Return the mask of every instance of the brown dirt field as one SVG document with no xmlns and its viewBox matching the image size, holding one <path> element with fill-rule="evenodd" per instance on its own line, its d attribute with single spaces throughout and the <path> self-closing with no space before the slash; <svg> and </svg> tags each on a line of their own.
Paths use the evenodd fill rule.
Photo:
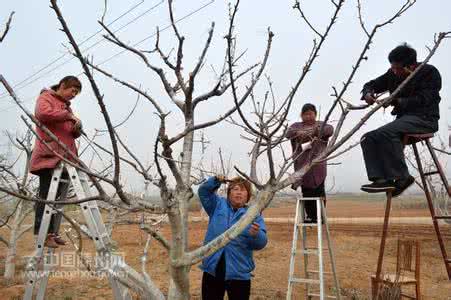
<svg viewBox="0 0 451 300">
<path fill-rule="evenodd" d="M 327 216 L 335 218 L 377 217 L 384 217 L 384 201 L 366 201 L 344 200 L 327 200 Z M 390 215 L 393 217 L 417 217 L 430 216 L 429 210 L 425 209 L 416 208 L 402 209 L 399 207 L 400 201 L 396 199 L 393 199 L 392 210 Z M 295 203 L 288 203 L 278 206 L 280 207 L 269 207 L 264 212 L 265 217 L 294 217 Z"/>
<path fill-rule="evenodd" d="M 345 299 L 367 299 L 370 275 L 375 272 L 382 224 L 359 225 L 355 224 L 330 224 L 336 257 L 338 274 Z M 395 271 L 396 242 L 398 238 L 414 238 L 421 241 L 421 278 L 423 299 L 451 300 L 451 281 L 448 281 L 445 269 L 433 229 L 431 225 L 411 225 L 391 224 L 389 230 L 384 265 L 385 272 Z M 252 283 L 252 299 L 285 299 L 293 228 L 292 224 L 274 224 L 268 224 L 269 244 L 264 250 L 255 252 L 256 269 Z M 64 278 L 58 277 L 49 279 L 46 299 L 113 299 L 107 280 L 94 278 Z M 118 244 L 120 253 L 124 254 L 126 262 L 137 270 L 141 269 L 140 259 L 146 238 L 136 225 L 121 225 L 114 228 L 113 238 Z M 333 200 L 327 202 L 328 217 L 383 217 L 383 201 L 369 201 Z M 167 253 L 154 239 L 150 248 L 148 260 L 148 269 L 151 277 L 166 293 L 168 282 Z M 25 265 L 22 259 L 18 259 L 16 271 L 17 277 L 13 283 L 7 283 L 0 277 L 0 299 L 21 299 L 24 291 L 23 279 L 19 277 Z M 198 247 L 202 242 L 208 224 L 204 221 L 190 223 L 190 248 Z M 264 211 L 264 217 L 275 217 L 279 218 L 294 217 L 294 203 L 282 203 Z M 400 217 L 428 216 L 428 210 L 414 208 L 404 209 L 398 208 L 394 200 L 391 216 Z M 200 299 L 201 271 L 194 265 L 191 271 L 191 289 L 192 299 Z M 18 256 L 25 256 L 31 254 L 34 246 L 31 233 L 27 233 L 18 243 Z M 3 274 L 4 263 L 6 248 L 0 243 L 0 274 Z M 84 238 L 84 252 L 95 254 L 93 243 Z M 304 291 L 300 285 L 296 285 L 293 299 L 304 299 Z M 451 254 L 451 227 L 447 226 L 445 235 Z M 168 239 L 170 234 L 169 225 L 163 225 L 161 231 Z M 70 245 L 57 249 L 57 253 L 72 252 Z M 309 240 L 316 236 L 316 229 L 309 229 Z M 0 227 L 0 234 L 5 233 L 5 229 Z M 196 211 L 193 216 L 199 215 Z"/>
<path fill-rule="evenodd" d="M 348 295 L 347 299 L 365 299 L 368 293 L 370 276 L 375 269 L 379 243 L 380 226 L 372 225 L 348 225 L 338 224 L 331 226 L 331 232 L 333 239 L 339 277 L 343 292 Z M 255 253 L 256 266 L 255 276 L 252 282 L 252 299 L 284 299 L 287 286 L 287 278 L 292 236 L 292 225 L 286 224 L 268 224 L 269 244 L 264 250 Z M 438 246 L 431 226 L 414 225 L 416 226 L 394 225 L 390 227 L 390 236 L 387 244 L 384 268 L 393 271 L 395 267 L 396 239 L 400 237 L 416 238 L 421 240 L 422 250 L 421 274 L 422 284 L 422 292 L 424 299 L 450 299 L 451 291 L 451 282 L 447 280 L 444 266 L 441 260 Z M 88 279 L 72 279 L 50 278 L 47 293 L 48 299 L 111 299 L 112 295 L 106 280 Z M 145 238 L 136 226 L 125 225 L 116 227 L 114 238 L 119 244 L 119 249 L 124 252 L 126 261 L 136 269 L 140 268 L 140 256 Z M 151 276 L 160 286 L 167 287 L 167 253 L 154 241 L 150 250 L 148 270 L 151 270 Z M 13 285 L 7 285 L 2 281 L 0 299 L 20 299 L 24 289 L 19 277 Z M 194 248 L 200 245 L 205 232 L 206 222 L 192 223 L 190 229 L 190 247 Z M 199 299 L 199 290 L 201 274 L 200 270 L 195 266 L 191 272 L 191 290 L 193 299 Z M 19 244 L 19 254 L 24 255 L 32 251 L 31 237 L 29 233 Z M 85 251 L 93 253 L 92 243 L 85 239 Z M 294 299 L 301 299 L 303 294 L 302 289 L 296 287 Z M 0 263 L 4 262 L 5 249 L 2 245 L 0 249 Z M 162 229 L 162 234 L 169 235 L 169 229 L 166 224 Z M 451 240 L 451 229 L 447 229 L 447 237 Z M 70 247 L 66 247 L 58 251 L 70 251 Z M 309 229 L 310 234 L 314 233 L 314 229 Z M 19 266 L 18 274 L 24 267 Z M 353 294 L 359 298 L 352 298 Z"/>
</svg>

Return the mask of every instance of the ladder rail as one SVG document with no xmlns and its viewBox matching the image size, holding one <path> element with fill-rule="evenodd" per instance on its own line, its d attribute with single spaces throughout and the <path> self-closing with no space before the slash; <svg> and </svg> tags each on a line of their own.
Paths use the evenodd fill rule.
<svg viewBox="0 0 451 300">
<path fill-rule="evenodd" d="M 95 200 L 91 200 L 83 203 L 80 203 L 80 207 L 83 214 L 89 230 L 97 249 L 103 251 L 107 251 L 108 246 L 109 242 L 109 237 L 104 237 L 107 232 L 105 226 L 100 226 L 104 223 L 100 221 L 101 217 L 97 204 Z M 76 193 L 79 198 L 86 198 L 91 196 L 89 186 L 86 181 L 86 178 L 83 178 L 79 172 L 73 167 L 68 167 L 68 171 Z"/>
<path fill-rule="evenodd" d="M 436 233 L 437 238 L 443 259 L 446 269 L 448 277 L 451 281 L 451 266 L 448 262 L 448 257 L 445 245 L 442 236 L 439 224 L 435 214 L 435 210 L 432 199 L 426 179 L 424 173 L 423 168 L 418 150 L 416 144 L 412 144 L 412 146 L 420 175 L 422 182 L 425 195 L 427 200 L 428 206 L 432 219 L 434 229 Z M 440 164 L 438 161 L 433 150 L 430 145 L 430 141 L 426 141 L 426 145 L 428 145 L 429 151 L 432 151 L 431 154 L 434 153 L 433 158 L 437 168 L 439 171 L 441 168 Z M 445 177 L 444 183 L 447 182 Z M 448 194 L 449 192 L 449 186 L 448 188 Z"/>
<path fill-rule="evenodd" d="M 317 228 L 318 248 L 318 260 L 319 270 L 320 292 L 320 299 L 324 299 L 324 295 L 325 293 L 324 289 L 323 258 L 322 236 L 322 214 L 321 207 L 322 209 L 321 203 L 320 205 L 321 200 L 319 197 L 316 201 L 317 206 L 316 214 L 317 212 L 317 224 L 318 224 Z"/>
<path fill-rule="evenodd" d="M 292 283 L 291 277 L 294 273 L 295 260 L 294 257 L 296 252 L 297 246 L 298 233 L 297 222 L 299 212 L 300 202 L 301 201 L 297 201 L 296 204 L 296 210 L 294 222 L 293 234 L 294 234 L 291 252 L 290 256 L 289 275 L 288 279 L 287 300 L 291 299 L 292 287 L 293 281 Z"/>
<path fill-rule="evenodd" d="M 46 203 L 45 205 L 43 214 L 35 244 L 36 251 L 34 253 L 27 264 L 26 276 L 26 285 L 24 297 L 25 300 L 32 300 L 34 288 L 38 282 L 40 286 L 37 299 L 43 299 L 45 294 L 45 289 L 47 282 L 46 278 L 48 274 L 45 273 L 48 269 L 44 261 L 45 259 L 44 254 L 45 242 L 53 215 L 57 213 L 56 207 L 53 207 Z M 57 194 L 64 168 L 63 164 L 58 164 L 51 177 L 51 180 L 46 200 L 56 202 Z M 43 264 L 43 271 L 38 271 L 39 264 Z M 53 255 L 53 249 L 48 248 L 48 254 Z M 41 286 L 44 285 L 44 291 L 43 293 Z M 43 276 L 39 276 L 42 272 Z"/>
<path fill-rule="evenodd" d="M 381 277 L 383 261 L 384 256 L 385 246 L 388 229 L 390 213 L 391 209 L 392 197 L 392 190 L 386 192 L 387 200 L 385 210 L 384 220 L 382 233 L 379 250 L 375 280 L 374 285 L 372 282 L 372 296 L 375 300 L 379 292 L 379 285 L 381 281 Z"/>
<path fill-rule="evenodd" d="M 126 285 L 121 282 L 111 268 L 110 264 L 107 260 L 112 258 L 110 246 L 111 240 L 104 224 L 96 201 L 92 200 L 79 204 L 93 239 L 98 256 L 102 263 L 102 269 L 107 272 L 108 279 L 113 291 L 113 298 L 116 300 L 131 300 L 132 298 Z M 55 249 L 48 248 L 48 256 L 43 259 L 44 243 L 49 228 L 52 215 L 58 212 L 57 208 L 46 205 L 38 236 L 35 255 L 30 260 L 31 270 L 28 271 L 27 284 L 23 300 L 32 300 L 35 287 L 38 283 L 38 291 L 36 296 L 36 300 L 44 300 L 49 277 L 52 266 L 51 260 Z M 47 200 L 51 201 L 55 201 L 62 175 L 65 168 L 69 176 L 69 182 L 74 188 L 78 198 L 82 199 L 90 196 L 90 189 L 86 175 L 72 166 L 68 166 L 61 162 L 54 170 L 52 177 Z M 125 264 L 113 267 L 116 269 L 126 270 L 128 275 L 130 272 Z M 67 189 L 61 193 L 60 198 L 64 199 L 67 195 Z M 38 264 L 43 263 L 43 272 L 38 271 Z M 38 276 L 39 272 L 43 276 Z M 46 259 L 50 259 L 49 263 Z"/>
<path fill-rule="evenodd" d="M 49 276 L 49 272 L 51 271 L 52 267 L 52 259 L 54 254 L 54 250 L 50 248 L 47 254 L 47 257 L 45 257 L 43 268 L 44 275 L 40 280 L 38 292 L 36 298 L 36 300 L 44 300 L 45 298 L 46 287 L 47 287 Z"/>
<path fill-rule="evenodd" d="M 307 198 L 297 197 L 296 210 L 294 224 L 293 240 L 290 261 L 287 296 L 287 300 L 292 299 L 292 289 L 294 283 L 301 283 L 306 285 L 306 299 L 311 299 L 318 296 L 321 299 L 340 299 L 340 292 L 333 251 L 331 251 L 332 245 L 328 226 L 327 222 L 327 218 L 322 199 L 317 197 L 313 198 L 311 197 Z M 304 201 L 315 201 L 317 205 L 317 222 L 310 225 L 316 225 L 317 229 L 317 248 L 307 248 L 307 232 L 305 220 Z M 336 291 L 336 296 L 330 296 L 326 295 L 325 287 L 323 250 L 324 251 L 322 239 L 325 232 L 326 236 L 329 255 L 331 258 L 331 266 L 332 272 L 326 272 L 333 275 Z M 305 278 L 295 278 L 294 274 L 296 254 L 300 252 L 303 253 L 304 272 Z M 308 256 L 312 254 L 318 255 L 318 271 L 312 271 L 308 269 Z M 320 290 L 319 293 L 312 293 L 311 290 L 312 285 L 318 285 Z M 301 251 L 297 251 L 298 241 L 299 235 L 301 235 Z M 311 272 L 318 275 L 318 279 L 314 279 L 310 277 Z M 324 233 L 322 227 L 323 219 L 326 228 Z"/>
<path fill-rule="evenodd" d="M 38 260 L 42 258 L 44 251 L 44 243 L 46 239 L 52 216 L 57 211 L 53 207 L 46 203 L 44 210 L 36 242 L 36 246 L 37 250 L 36 255 Z M 46 201 L 55 201 L 56 203 L 56 198 L 58 190 L 59 185 L 63 171 L 63 166 L 59 165 L 55 170 L 52 175 L 48 193 Z"/>
<path fill-rule="evenodd" d="M 330 231 L 328 222 L 327 215 L 325 212 L 324 202 L 320 200 L 321 207 L 322 213 L 323 211 L 323 216 L 326 232 L 327 241 L 329 252 L 329 256 L 331 263 L 333 279 L 335 284 L 336 290 L 336 298 L 337 300 L 341 300 L 340 287 L 340 286 L 336 270 L 336 263 L 335 258 L 334 249 L 330 236 Z M 323 274 L 325 273 L 324 271 Z"/>
<path fill-rule="evenodd" d="M 427 147 L 437 169 L 438 174 L 439 174 L 442 181 L 447 190 L 448 196 L 449 197 L 451 197 L 451 192 L 450 187 L 448 183 L 447 179 L 436 154 L 431 144 L 429 139 L 425 141 Z"/>
<path fill-rule="evenodd" d="M 303 253 L 304 265 L 303 263 L 305 278 L 310 279 L 310 274 L 308 271 L 309 253 L 310 255 L 311 250 L 308 249 L 307 240 L 307 228 L 304 226 L 302 226 L 300 230 L 301 234 L 302 252 Z M 303 201 L 299 201 L 300 203 L 300 207 L 301 225 L 305 225 L 305 202 Z M 311 286 L 307 281 L 306 285 L 307 291 L 307 296 L 310 292 Z M 299 228 L 299 221 L 297 221 L 298 225 L 298 230 Z M 308 297 L 309 300 L 311 300 L 311 297 Z"/>
</svg>

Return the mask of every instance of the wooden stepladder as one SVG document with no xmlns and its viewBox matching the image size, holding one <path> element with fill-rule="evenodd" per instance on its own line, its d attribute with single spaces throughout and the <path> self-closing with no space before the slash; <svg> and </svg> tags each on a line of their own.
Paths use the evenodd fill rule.
<svg viewBox="0 0 451 300">
<path fill-rule="evenodd" d="M 335 261 L 326 214 L 324 207 L 323 200 L 319 198 L 306 198 L 298 197 L 296 205 L 296 211 L 294 223 L 292 248 L 290 262 L 287 295 L 287 300 L 291 300 L 293 287 L 295 283 L 306 284 L 306 299 L 320 298 L 321 300 L 326 299 L 340 299 L 340 290 L 338 278 L 336 272 L 336 268 Z M 316 201 L 317 205 L 317 223 L 305 223 L 304 201 Z M 317 227 L 317 247 L 308 247 L 307 242 L 307 227 Z M 335 296 L 330 295 L 326 295 L 325 276 L 332 276 L 335 294 Z M 300 257 L 303 262 L 303 270 L 300 270 L 304 277 L 295 277 L 295 261 L 298 254 L 302 254 Z M 323 254 L 325 250 L 329 253 L 331 271 L 327 273 L 324 269 L 324 259 Z M 309 270 L 309 255 L 317 255 L 317 263 L 318 269 L 314 270 Z M 323 249 L 323 228 L 322 224 L 324 224 L 326 235 L 327 249 Z M 300 234 L 300 246 L 298 249 L 298 240 Z"/>
<path fill-rule="evenodd" d="M 411 145 L 415 158 L 423 189 L 431 216 L 433 225 L 437 238 L 449 280 L 451 280 L 451 259 L 447 252 L 443 236 L 441 226 L 443 225 L 442 221 L 451 221 L 451 210 L 446 210 L 439 215 L 436 214 L 436 212 L 427 179 L 428 176 L 439 175 L 448 196 L 451 197 L 451 190 L 444 172 L 432 146 L 430 140 L 434 134 L 406 134 L 403 139 L 403 145 Z M 382 281 L 381 277 L 382 273 L 382 267 L 390 214 L 392 198 L 392 190 L 387 191 L 387 200 L 385 210 L 384 222 L 377 265 L 376 273 L 372 280 L 372 294 L 374 300 L 376 298 L 378 293 L 380 284 Z M 428 150 L 434 164 L 436 170 L 429 172 L 424 172 L 423 166 L 417 146 L 419 142 L 424 143 Z"/>
</svg>

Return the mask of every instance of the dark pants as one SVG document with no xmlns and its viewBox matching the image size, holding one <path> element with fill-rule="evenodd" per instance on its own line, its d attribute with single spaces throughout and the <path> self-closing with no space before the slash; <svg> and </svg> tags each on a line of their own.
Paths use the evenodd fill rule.
<svg viewBox="0 0 451 300">
<path fill-rule="evenodd" d="M 233 300 L 248 300 L 250 296 L 251 280 L 225 280 L 225 258 L 224 253 L 220 259 L 216 268 L 216 277 L 206 272 L 203 273 L 202 282 L 202 300 L 223 300 L 226 291 L 227 291 L 228 299 Z"/>
<path fill-rule="evenodd" d="M 364 134 L 361 140 L 361 145 L 368 177 L 369 181 L 384 180 L 394 180 L 406 178 L 409 174 L 404 155 L 404 146 L 402 142 L 403 136 L 408 133 L 413 134 L 431 133 L 438 130 L 438 124 L 437 120 L 428 120 L 419 116 L 409 115 L 405 115 L 375 130 Z"/>
<path fill-rule="evenodd" d="M 314 188 L 310 188 L 303 186 L 301 186 L 302 193 L 303 197 L 324 197 L 326 196 L 325 191 L 325 185 L 323 181 L 318 187 Z M 308 218 L 314 221 L 318 220 L 317 219 L 317 205 L 316 201 L 312 201 L 308 200 L 310 201 L 304 201 L 304 209 L 305 207 L 306 218 Z M 324 206 L 326 205 L 326 201 L 324 201 Z"/>
<path fill-rule="evenodd" d="M 202 279 L 202 300 L 224 300 L 225 291 L 227 291 L 228 299 L 233 300 L 248 300 L 250 297 L 251 280 L 228 280 L 218 279 L 204 271 Z"/>
<path fill-rule="evenodd" d="M 39 198 L 46 200 L 49 190 L 52 178 L 53 173 L 53 169 L 43 169 L 39 171 Z M 34 234 L 38 235 L 42 219 L 44 214 L 45 208 L 45 203 L 37 202 L 36 201 L 35 206 Z M 61 222 L 62 214 L 56 214 L 51 217 L 48 233 L 58 233 L 59 226 Z M 56 198 L 56 201 L 61 200 L 59 196 L 64 195 L 67 193 L 68 183 L 60 183 L 58 187 Z M 61 179 L 69 179 L 67 172 L 63 172 Z"/>
</svg>

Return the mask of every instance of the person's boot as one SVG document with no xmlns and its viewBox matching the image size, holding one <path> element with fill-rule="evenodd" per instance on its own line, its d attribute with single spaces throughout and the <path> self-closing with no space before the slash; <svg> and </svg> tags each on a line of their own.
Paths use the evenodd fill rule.
<svg viewBox="0 0 451 300">
<path fill-rule="evenodd" d="M 66 241 L 62 239 L 60 235 L 56 234 L 54 234 L 53 238 L 55 242 L 59 245 L 64 245 L 62 246 L 66 245 Z"/>
<path fill-rule="evenodd" d="M 409 187 L 415 182 L 415 180 L 413 176 L 409 175 L 409 176 L 403 179 L 398 179 L 400 180 L 395 181 L 395 189 L 392 194 L 392 197 L 396 197 L 399 196 Z"/>
<path fill-rule="evenodd" d="M 58 248 L 59 246 L 55 240 L 54 239 L 54 235 L 52 234 L 48 234 L 45 241 L 44 246 L 50 248 Z"/>
<path fill-rule="evenodd" d="M 361 186 L 361 190 L 366 192 L 368 193 L 372 193 L 387 192 L 391 190 L 395 190 L 395 184 L 393 181 L 385 180 L 379 180 L 370 184 L 366 184 Z"/>
</svg>

